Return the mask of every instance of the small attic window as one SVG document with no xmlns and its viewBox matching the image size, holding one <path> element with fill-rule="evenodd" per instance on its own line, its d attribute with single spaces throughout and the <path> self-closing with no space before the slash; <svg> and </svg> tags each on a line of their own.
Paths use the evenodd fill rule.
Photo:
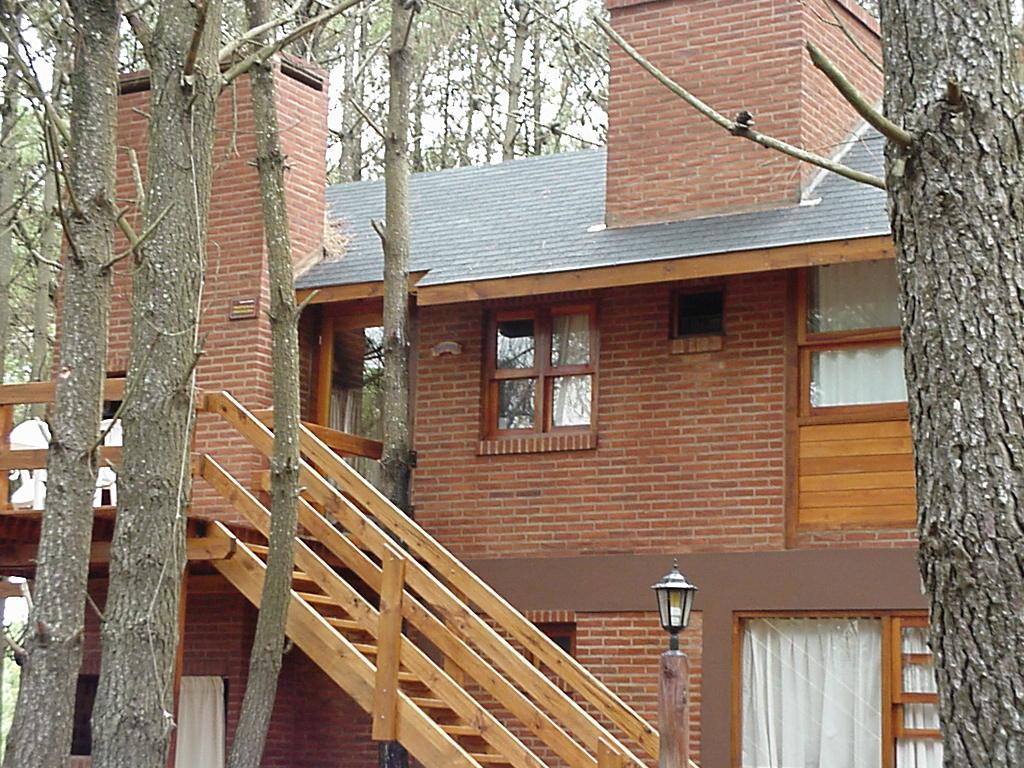
<svg viewBox="0 0 1024 768">
<path fill-rule="evenodd" d="M 724 289 L 720 288 L 678 291 L 674 295 L 671 333 L 672 341 L 672 352 L 680 354 L 715 351 L 722 349 L 724 342 Z"/>
</svg>

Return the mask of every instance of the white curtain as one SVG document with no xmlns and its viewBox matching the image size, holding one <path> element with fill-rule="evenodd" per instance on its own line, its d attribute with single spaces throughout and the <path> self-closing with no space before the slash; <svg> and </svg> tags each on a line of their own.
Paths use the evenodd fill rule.
<svg viewBox="0 0 1024 768">
<path fill-rule="evenodd" d="M 222 678 L 213 676 L 187 676 L 182 678 L 179 698 L 175 761 L 175 768 L 223 768 L 225 759 L 225 731 L 224 686 Z"/>
<path fill-rule="evenodd" d="M 877 620 L 853 619 L 769 619 L 745 621 L 742 655 L 742 768 L 879 768 L 881 761 L 881 625 Z"/>
<path fill-rule="evenodd" d="M 942 768 L 943 746 L 940 739 L 897 739 L 896 768 Z M 921 693 L 935 693 L 937 689 L 933 665 L 907 664 L 903 668 L 903 687 L 906 692 Z M 906 704 L 903 711 L 905 727 L 915 729 L 939 729 L 937 704 Z M 914 654 L 930 653 L 925 629 L 920 628 L 904 628 L 901 641 L 903 653 Z"/>
<path fill-rule="evenodd" d="M 838 264 L 815 268 L 812 279 L 808 324 L 808 331 L 815 332 L 841 331 L 858 329 L 895 327 L 899 325 L 898 302 L 898 282 L 894 260 Z"/>
<path fill-rule="evenodd" d="M 871 346 L 854 348 L 843 348 L 812 353 L 811 404 L 816 407 L 896 402 L 906 401 L 907 397 L 902 348 L 898 346 Z"/>
<path fill-rule="evenodd" d="M 553 367 L 584 365 L 590 364 L 590 314 L 556 315 L 552 318 L 552 338 L 551 363 Z M 553 409 L 552 418 L 554 426 L 585 426 L 591 424 L 592 390 L 592 381 L 589 375 L 555 377 L 552 384 Z"/>
</svg>

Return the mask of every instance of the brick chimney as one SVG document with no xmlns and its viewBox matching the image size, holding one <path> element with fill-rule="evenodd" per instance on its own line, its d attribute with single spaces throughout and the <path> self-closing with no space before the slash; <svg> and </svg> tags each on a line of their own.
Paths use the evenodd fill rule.
<svg viewBox="0 0 1024 768">
<path fill-rule="evenodd" d="M 880 59 L 877 23 L 852 0 L 607 0 L 614 28 L 657 67 L 730 119 L 745 109 L 754 115 L 756 129 L 827 156 L 834 154 L 860 120 L 821 73 L 815 69 L 803 47 L 812 40 L 873 100 L 881 100 L 882 77 L 835 24 L 836 16 L 861 45 Z M 733 212 L 781 207 L 798 203 L 802 188 L 817 170 L 724 132 L 660 85 L 614 44 L 610 44 L 609 120 L 606 216 L 608 226 L 625 226 Z"/>
<path fill-rule="evenodd" d="M 255 164 L 256 148 L 249 79 L 245 75 L 224 91 L 218 104 L 209 221 L 206 282 L 203 297 L 201 323 L 204 352 L 197 370 L 199 387 L 207 391 L 228 390 L 250 408 L 269 408 L 272 394 L 271 342 L 267 264 L 258 174 Z M 276 94 L 280 137 L 287 164 L 285 183 L 294 263 L 308 262 L 322 247 L 325 211 L 327 120 L 327 74 L 286 58 L 275 64 Z M 144 180 L 147 150 L 148 79 L 144 74 L 122 78 L 118 122 L 119 161 L 118 166 L 118 195 L 124 206 L 136 198 L 134 178 L 126 147 L 136 151 Z M 196 450 L 212 450 L 235 476 L 249 483 L 252 473 L 266 465 L 225 423 L 205 415 L 197 425 Z M 109 372 L 126 370 L 130 327 L 131 261 L 126 260 L 116 267 L 110 327 Z M 202 513 L 224 506 L 200 483 L 195 488 L 194 506 Z"/>
</svg>

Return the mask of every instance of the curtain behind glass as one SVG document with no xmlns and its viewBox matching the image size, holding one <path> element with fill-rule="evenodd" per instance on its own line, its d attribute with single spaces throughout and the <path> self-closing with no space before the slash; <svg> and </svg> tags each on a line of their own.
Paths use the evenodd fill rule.
<svg viewBox="0 0 1024 768">
<path fill-rule="evenodd" d="M 811 406 L 818 407 L 899 402 L 905 402 L 907 398 L 906 383 L 903 364 L 903 349 L 898 346 L 870 346 L 866 347 L 844 348 L 812 353 L 811 388 Z"/>
<path fill-rule="evenodd" d="M 225 732 L 224 687 L 222 678 L 213 676 L 186 676 L 181 679 L 176 733 L 175 768 L 223 768 L 225 760 Z"/>
<path fill-rule="evenodd" d="M 742 768 L 879 768 L 881 761 L 881 626 L 878 620 L 852 619 L 758 619 L 745 622 L 742 655 Z"/>
<path fill-rule="evenodd" d="M 894 260 L 848 263 L 816 267 L 812 274 L 808 311 L 808 332 L 845 331 L 859 329 L 897 327 L 900 322 L 898 307 L 898 283 Z"/>
<path fill-rule="evenodd" d="M 943 746 L 940 739 L 898 739 L 896 750 L 896 768 L 943 768 Z M 935 693 L 937 689 L 933 665 L 907 664 L 903 668 L 903 687 L 905 691 L 917 693 Z M 936 729 L 940 727 L 937 704 L 904 704 L 904 726 L 913 729 Z M 902 653 L 921 654 L 930 653 L 924 628 L 904 628 L 901 639 Z"/>
</svg>

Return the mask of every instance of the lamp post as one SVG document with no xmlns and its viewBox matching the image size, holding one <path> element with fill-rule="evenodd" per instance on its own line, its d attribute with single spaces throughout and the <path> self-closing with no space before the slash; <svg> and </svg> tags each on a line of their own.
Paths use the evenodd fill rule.
<svg viewBox="0 0 1024 768">
<path fill-rule="evenodd" d="M 678 564 L 674 560 L 672 570 L 652 587 L 656 594 L 660 623 L 670 635 L 669 649 L 661 654 L 659 681 L 659 768 L 688 768 L 689 758 L 688 673 L 689 668 L 687 655 L 679 650 L 678 634 L 688 626 L 696 588 L 678 569 Z"/>
</svg>

